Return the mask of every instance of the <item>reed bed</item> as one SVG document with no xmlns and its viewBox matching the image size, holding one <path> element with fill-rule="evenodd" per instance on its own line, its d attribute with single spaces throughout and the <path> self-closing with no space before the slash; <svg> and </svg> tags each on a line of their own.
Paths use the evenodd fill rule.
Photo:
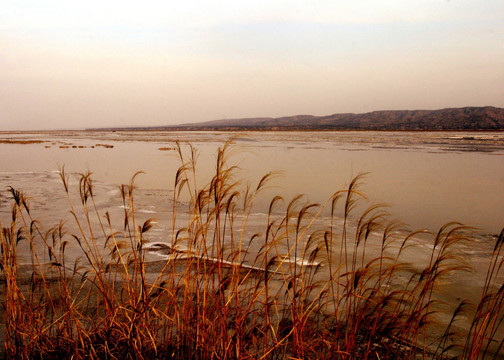
<svg viewBox="0 0 504 360">
<path fill-rule="evenodd" d="M 445 278 L 471 269 L 457 245 L 472 240 L 473 229 L 457 223 L 449 223 L 433 234 L 422 231 L 410 232 L 399 222 L 391 220 L 384 206 L 370 205 L 358 188 L 363 176 L 355 177 L 346 189 L 334 192 L 323 205 L 308 203 L 301 195 L 289 201 L 275 195 L 271 200 L 266 222 L 260 232 L 250 234 L 249 225 L 255 202 L 276 174 L 268 173 L 253 187 L 237 178 L 237 167 L 230 162 L 233 148 L 229 141 L 217 150 L 214 177 L 203 185 L 198 184 L 196 148 L 178 144 L 175 150 L 182 164 L 175 175 L 171 215 L 171 237 L 161 244 L 148 241 L 153 220 L 139 221 L 135 209 L 135 174 L 129 184 L 120 186 L 124 211 L 122 224 L 113 224 L 109 212 L 101 213 L 96 206 L 92 177 L 89 173 L 80 175 L 77 201 L 73 199 L 68 177 L 63 168 L 60 173 L 73 221 L 74 233 L 68 233 L 62 222 L 47 230 L 33 217 L 27 196 L 11 187 L 12 209 L 10 222 L 2 224 L 0 260 L 5 356 L 10 359 L 415 359 L 503 359 L 504 286 L 502 282 L 504 232 L 496 239 L 479 302 L 461 301 L 457 304 L 445 304 L 440 296 Z M 426 263 L 408 261 L 418 238 L 432 245 Z M 82 256 L 74 262 L 65 261 L 65 250 L 70 246 L 81 248 Z M 149 251 L 162 251 L 166 259 L 155 264 L 146 259 Z M 19 263 L 19 246 L 29 249 L 29 262 Z"/>
</svg>

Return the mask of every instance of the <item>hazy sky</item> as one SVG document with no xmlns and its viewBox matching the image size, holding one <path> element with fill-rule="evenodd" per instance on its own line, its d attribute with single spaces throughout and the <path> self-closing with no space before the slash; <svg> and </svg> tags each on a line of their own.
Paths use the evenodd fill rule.
<svg viewBox="0 0 504 360">
<path fill-rule="evenodd" d="M 175 124 L 227 118 L 304 114 L 323 115 L 344 112 L 361 112 L 390 109 L 432 109 L 451 107 L 490 105 L 504 107 L 504 0 L 300 0 L 208 1 L 204 0 L 148 1 L 0 0 L 0 130 L 15 130 Z"/>
</svg>

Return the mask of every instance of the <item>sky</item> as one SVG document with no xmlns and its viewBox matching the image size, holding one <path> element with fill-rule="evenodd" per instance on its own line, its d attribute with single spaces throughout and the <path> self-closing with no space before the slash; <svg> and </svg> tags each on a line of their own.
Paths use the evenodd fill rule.
<svg viewBox="0 0 504 360">
<path fill-rule="evenodd" d="M 140 1 L 0 0 L 0 131 L 55 129 L 78 129 L 92 127 L 154 126 L 248 117 L 276 117 L 300 114 L 325 115 L 350 112 L 359 113 L 377 110 L 424 109 L 471 106 L 504 106 L 504 1 L 500 0 L 228 0 L 221 1 L 189 0 Z"/>
</svg>

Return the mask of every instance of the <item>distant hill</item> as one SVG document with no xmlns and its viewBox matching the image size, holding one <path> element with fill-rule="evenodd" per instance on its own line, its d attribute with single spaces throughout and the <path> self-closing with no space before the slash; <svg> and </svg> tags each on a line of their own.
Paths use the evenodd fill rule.
<svg viewBox="0 0 504 360">
<path fill-rule="evenodd" d="M 438 110 L 406 110 L 376 111 L 358 114 L 352 113 L 335 114 L 326 116 L 301 115 L 273 118 L 252 118 L 217 120 L 199 123 L 184 124 L 172 126 L 150 127 L 141 129 L 172 130 L 312 130 L 388 130 L 397 131 L 410 130 L 414 131 L 441 130 L 489 130 L 493 131 L 504 130 L 504 109 L 487 106 L 483 107 L 450 108 Z"/>
</svg>

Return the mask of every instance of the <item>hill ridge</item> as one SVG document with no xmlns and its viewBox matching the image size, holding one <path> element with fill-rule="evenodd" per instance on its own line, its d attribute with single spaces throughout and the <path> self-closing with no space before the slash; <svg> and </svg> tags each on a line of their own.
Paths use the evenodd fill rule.
<svg viewBox="0 0 504 360">
<path fill-rule="evenodd" d="M 480 130 L 495 131 L 504 130 L 504 109 L 492 106 L 474 107 L 469 106 L 458 108 L 447 108 L 435 110 L 380 110 L 363 113 L 339 113 L 321 116 L 307 115 L 299 115 L 276 117 L 250 117 L 246 118 L 214 120 L 205 122 L 163 126 L 127 128 L 130 129 L 177 130 L 225 130 L 229 131 L 238 130 L 268 130 L 272 131 L 285 130 L 371 130 L 410 131 L 434 131 L 441 130 L 476 131 Z"/>
</svg>

